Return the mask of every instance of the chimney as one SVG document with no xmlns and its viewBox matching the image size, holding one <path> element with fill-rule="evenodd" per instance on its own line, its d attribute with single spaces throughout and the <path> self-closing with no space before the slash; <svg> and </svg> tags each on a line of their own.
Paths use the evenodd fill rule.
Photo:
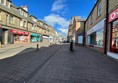
<svg viewBox="0 0 118 83">
<path fill-rule="evenodd" d="M 25 6 L 21 6 L 21 8 L 22 8 L 26 11 L 28 12 L 28 8 L 26 4 Z"/>
</svg>

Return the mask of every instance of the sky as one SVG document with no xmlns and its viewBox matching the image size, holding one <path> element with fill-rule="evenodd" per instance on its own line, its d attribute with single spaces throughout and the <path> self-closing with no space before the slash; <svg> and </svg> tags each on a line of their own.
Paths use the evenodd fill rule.
<svg viewBox="0 0 118 83">
<path fill-rule="evenodd" d="M 27 5 L 29 14 L 33 15 L 39 19 L 45 22 L 49 25 L 52 25 L 55 30 L 64 37 L 68 36 L 67 35 L 69 22 L 72 16 L 81 16 L 81 18 L 87 18 L 87 17 L 90 13 L 94 5 L 97 0 L 12 0 L 12 1 L 15 5 L 19 7 L 22 6 Z"/>
</svg>

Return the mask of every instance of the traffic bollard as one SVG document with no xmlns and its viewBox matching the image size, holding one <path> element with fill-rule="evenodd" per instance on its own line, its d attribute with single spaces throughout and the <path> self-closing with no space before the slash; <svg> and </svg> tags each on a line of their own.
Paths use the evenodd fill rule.
<svg viewBox="0 0 118 83">
<path fill-rule="evenodd" d="M 70 51 L 73 51 L 73 40 L 71 38 L 70 45 Z"/>
<path fill-rule="evenodd" d="M 39 48 L 39 44 L 37 44 L 37 52 Z"/>
<path fill-rule="evenodd" d="M 73 42 L 70 42 L 70 51 L 73 51 Z"/>
<path fill-rule="evenodd" d="M 0 41 L 0 43 L 0 49 L 2 46 Z"/>
</svg>

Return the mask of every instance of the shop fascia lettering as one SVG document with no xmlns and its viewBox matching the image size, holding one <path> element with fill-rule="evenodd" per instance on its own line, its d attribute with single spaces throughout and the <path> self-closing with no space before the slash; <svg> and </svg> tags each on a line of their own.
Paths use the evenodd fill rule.
<svg viewBox="0 0 118 83">
<path fill-rule="evenodd" d="M 116 19 L 117 17 L 118 19 L 118 7 L 116 10 L 112 12 L 109 16 L 109 22 L 110 22 Z"/>
<path fill-rule="evenodd" d="M 29 35 L 29 33 L 27 32 L 17 30 L 11 29 L 10 32 L 14 34 L 25 35 Z"/>
</svg>

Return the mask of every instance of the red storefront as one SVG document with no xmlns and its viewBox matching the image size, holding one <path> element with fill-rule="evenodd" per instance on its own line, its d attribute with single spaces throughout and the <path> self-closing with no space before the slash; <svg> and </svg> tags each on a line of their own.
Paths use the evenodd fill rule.
<svg viewBox="0 0 118 83">
<path fill-rule="evenodd" d="M 11 33 L 11 38 L 13 43 L 26 43 L 30 42 L 30 36 L 28 32 L 15 29 L 11 29 L 10 31 Z"/>
<path fill-rule="evenodd" d="M 111 55 L 112 57 L 112 55 L 118 58 L 118 8 L 116 9 L 110 14 L 109 15 L 109 22 L 110 28 L 109 26 L 110 30 L 109 28 L 110 32 L 110 42 L 109 51 L 112 52 L 108 55 Z"/>
</svg>

